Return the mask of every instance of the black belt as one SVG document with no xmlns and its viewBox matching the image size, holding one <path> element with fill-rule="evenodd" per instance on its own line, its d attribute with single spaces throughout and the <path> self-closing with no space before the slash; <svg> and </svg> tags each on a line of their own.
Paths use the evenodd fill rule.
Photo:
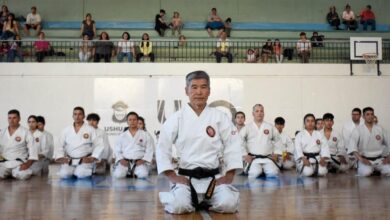
<svg viewBox="0 0 390 220">
<path fill-rule="evenodd" d="M 136 167 L 136 163 L 141 159 L 128 159 L 124 158 L 128 163 L 128 171 L 126 176 L 128 177 L 135 178 L 137 177 L 134 173 Z M 115 167 L 119 165 L 120 161 L 120 159 L 115 165 Z"/>
<path fill-rule="evenodd" d="M 191 196 L 192 204 L 196 209 L 197 210 L 207 210 L 212 206 L 206 201 L 208 200 L 212 197 L 216 184 L 215 175 L 219 174 L 219 170 L 218 168 L 214 169 L 209 169 L 198 167 L 194 169 L 185 169 L 179 168 L 178 174 L 181 175 L 188 176 L 189 178 L 189 183 L 191 191 Z M 191 179 L 193 178 L 200 179 L 204 178 L 208 178 L 210 177 L 212 178 L 205 194 L 205 199 L 201 202 L 199 204 L 197 192 L 196 191 L 192 184 Z"/>
<path fill-rule="evenodd" d="M 378 159 L 382 158 L 382 156 L 372 157 L 361 156 L 364 158 L 371 161 L 374 161 Z"/>
<path fill-rule="evenodd" d="M 257 155 L 250 153 L 248 153 L 248 155 L 254 157 L 254 159 L 268 159 L 272 161 L 279 169 L 279 170 L 283 169 L 277 164 L 277 162 L 272 159 L 271 155 Z M 248 166 L 246 170 L 247 174 L 249 170 L 250 169 L 252 162 L 248 165 Z"/>
<path fill-rule="evenodd" d="M 339 166 L 342 164 L 336 159 L 337 157 L 337 155 L 331 155 L 331 160 L 336 164 Z"/>
<path fill-rule="evenodd" d="M 320 155 L 319 153 L 303 153 L 304 155 L 309 161 L 310 163 L 310 160 L 308 159 L 312 158 L 316 161 L 314 175 L 317 175 L 318 174 L 319 164 L 319 163 L 316 157 Z M 304 165 L 303 165 L 301 170 L 300 173 L 302 173 L 304 168 Z"/>
<path fill-rule="evenodd" d="M 1 161 L 0 159 L 0 163 L 2 163 L 8 161 L 10 161 L 4 158 L 3 157 Z M 20 162 L 25 163 L 25 161 L 19 158 L 16 158 L 15 160 Z"/>
<path fill-rule="evenodd" d="M 68 165 L 71 166 L 72 164 L 72 160 L 75 159 L 79 159 L 79 161 L 78 165 L 82 164 L 82 160 L 83 158 L 91 156 L 93 154 L 88 154 L 88 155 L 78 158 L 70 157 L 68 154 L 68 156 L 70 159 Z"/>
</svg>

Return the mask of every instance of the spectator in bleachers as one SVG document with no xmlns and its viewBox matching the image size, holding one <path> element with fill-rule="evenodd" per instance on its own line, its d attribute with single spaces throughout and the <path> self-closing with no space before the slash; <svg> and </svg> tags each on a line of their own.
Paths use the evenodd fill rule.
<svg viewBox="0 0 390 220">
<path fill-rule="evenodd" d="M 283 48 L 281 44 L 279 39 L 275 39 L 273 46 L 273 52 L 275 56 L 275 57 L 277 63 L 282 63 L 283 61 Z"/>
<path fill-rule="evenodd" d="M 80 43 L 79 48 L 79 58 L 80 62 L 89 62 L 90 59 L 92 55 L 93 44 L 92 43 L 89 39 L 89 37 L 86 33 L 83 37 L 83 39 Z"/>
<path fill-rule="evenodd" d="M 186 36 L 182 35 L 179 36 L 179 41 L 178 46 L 181 47 L 185 47 L 187 43 Z"/>
<path fill-rule="evenodd" d="M 367 27 L 370 26 L 371 26 L 371 30 L 374 31 L 376 30 L 376 26 L 375 15 L 373 11 L 372 10 L 371 5 L 367 5 L 362 11 L 360 14 L 360 22 L 363 26 L 363 30 L 367 30 Z"/>
<path fill-rule="evenodd" d="M 159 14 L 156 15 L 155 20 L 155 29 L 159 35 L 160 37 L 164 37 L 165 33 L 165 30 L 169 28 L 168 24 L 166 22 L 164 17 L 166 13 L 164 9 L 161 9 L 159 13 Z"/>
<path fill-rule="evenodd" d="M 37 9 L 36 6 L 32 6 L 31 9 L 31 13 L 30 13 L 27 15 L 26 22 L 24 27 L 24 31 L 27 37 L 30 33 L 29 31 L 31 28 L 35 30 L 36 30 L 38 36 L 42 28 L 41 24 L 42 20 L 40 14 L 37 13 Z"/>
<path fill-rule="evenodd" d="M 36 61 L 39 62 L 43 62 L 43 61 L 45 57 L 48 53 L 51 48 L 50 42 L 45 39 L 45 33 L 41 31 L 39 35 L 39 40 L 35 41 L 34 45 L 33 45 L 35 49 Z"/>
<path fill-rule="evenodd" d="M 175 36 L 175 32 L 177 31 L 179 36 L 181 35 L 181 31 L 183 27 L 183 23 L 180 16 L 179 12 L 175 11 L 173 14 L 172 20 L 171 21 L 170 26 L 172 30 L 172 36 Z"/>
<path fill-rule="evenodd" d="M 2 5 L 2 9 L 0 13 L 0 36 L 1 36 L 3 29 L 4 22 L 6 21 L 9 13 L 8 7 L 6 5 Z"/>
<path fill-rule="evenodd" d="M 152 50 L 152 42 L 150 42 L 150 38 L 148 34 L 146 33 L 145 32 L 142 36 L 142 41 L 139 46 L 139 52 L 136 57 L 136 62 L 140 62 L 140 59 L 143 57 L 150 57 L 150 61 L 153 62 L 154 62 L 155 58 L 154 54 Z"/>
<path fill-rule="evenodd" d="M 229 17 L 225 20 L 224 25 L 224 32 L 226 32 L 228 38 L 229 36 L 230 38 L 232 28 L 232 24 L 230 23 L 232 23 L 232 19 Z"/>
<path fill-rule="evenodd" d="M 217 46 L 215 54 L 217 63 L 221 63 L 222 57 L 226 57 L 228 59 L 228 63 L 232 63 L 233 61 L 233 56 L 231 52 L 230 51 L 230 43 L 228 38 L 227 40 L 227 35 L 224 31 L 220 34 L 220 38 L 217 43 Z"/>
<path fill-rule="evenodd" d="M 212 30 L 219 30 L 218 33 L 218 37 L 223 32 L 224 26 L 223 20 L 219 17 L 217 13 L 217 9 L 216 8 L 212 8 L 211 11 L 211 13 L 208 19 L 208 21 L 205 28 L 207 31 L 210 37 L 214 37 L 213 36 Z"/>
<path fill-rule="evenodd" d="M 329 10 L 329 13 L 327 15 L 327 20 L 329 24 L 337 30 L 340 30 L 339 25 L 340 27 L 340 19 L 338 13 L 336 12 L 336 8 L 335 6 L 331 6 Z"/>
<path fill-rule="evenodd" d="M 111 62 L 111 57 L 113 56 L 114 52 L 114 45 L 112 41 L 111 43 L 108 33 L 103 31 L 100 35 L 99 37 L 99 41 L 96 41 L 94 45 L 93 51 L 94 57 L 94 62 L 100 62 L 101 59 L 104 59 L 104 62 L 108 63 Z"/>
<path fill-rule="evenodd" d="M 347 4 L 343 13 L 342 20 L 343 18 L 343 24 L 345 24 L 346 28 L 346 30 L 356 30 L 358 25 L 356 19 L 354 12 L 351 10 L 351 6 L 348 4 Z"/>
<path fill-rule="evenodd" d="M 323 35 L 319 35 L 318 32 L 316 32 L 316 31 L 312 33 L 312 38 L 311 36 L 310 40 L 312 43 L 312 47 L 323 47 L 324 36 Z"/>
<path fill-rule="evenodd" d="M 92 16 L 89 12 L 88 14 L 87 12 L 85 20 L 82 21 L 81 28 L 81 36 L 88 35 L 90 40 L 92 40 L 96 35 L 96 25 L 94 20 L 92 20 Z"/>
<path fill-rule="evenodd" d="M 268 39 L 266 43 L 262 46 L 260 55 L 261 63 L 268 63 L 269 58 L 272 56 L 273 48 L 271 39 Z"/>
<path fill-rule="evenodd" d="M 122 62 L 124 57 L 126 56 L 129 63 L 133 61 L 133 56 L 135 56 L 134 42 L 130 40 L 130 35 L 128 32 L 124 32 L 122 35 L 122 37 L 121 41 L 118 42 L 117 53 L 117 60 L 118 62 Z"/>
<path fill-rule="evenodd" d="M 311 42 L 308 40 L 305 32 L 301 32 L 300 34 L 300 38 L 297 43 L 296 46 L 296 50 L 297 48 L 298 55 L 301 59 L 301 63 L 309 63 L 309 61 L 311 50 Z"/>
<path fill-rule="evenodd" d="M 1 38 L 2 40 L 6 40 L 10 38 L 12 38 L 16 35 L 19 35 L 18 23 L 15 20 L 14 14 L 10 13 L 7 18 L 7 19 L 3 24 L 3 32 Z"/>
<path fill-rule="evenodd" d="M 0 49 L 0 62 L 5 62 L 7 60 L 7 56 L 10 49 L 10 47 L 7 41 L 3 41 L 1 44 Z"/>
<path fill-rule="evenodd" d="M 257 63 L 257 60 L 255 52 L 251 47 L 250 49 L 248 49 L 246 54 L 246 58 L 245 62 L 248 63 Z"/>
<path fill-rule="evenodd" d="M 11 44 L 10 51 L 9 49 L 8 56 L 8 62 L 15 62 L 17 56 L 19 58 L 19 62 L 24 62 L 23 55 L 22 44 L 21 40 L 20 35 L 15 35 L 14 40 Z"/>
</svg>

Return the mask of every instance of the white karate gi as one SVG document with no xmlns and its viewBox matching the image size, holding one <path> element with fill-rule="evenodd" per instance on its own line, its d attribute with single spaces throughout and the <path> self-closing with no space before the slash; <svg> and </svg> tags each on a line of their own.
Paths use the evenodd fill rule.
<svg viewBox="0 0 390 220">
<path fill-rule="evenodd" d="M 275 144 L 281 145 L 279 132 L 274 128 L 274 126 L 264 121 L 259 128 L 255 122 L 251 122 L 241 129 L 240 134 L 242 141 L 242 155 L 245 156 L 250 153 L 254 155 L 260 155 L 267 156 L 271 157 L 275 150 Z M 277 176 L 280 171 L 276 165 L 271 159 L 263 158 L 255 158 L 252 162 L 248 171 L 248 178 L 256 178 L 264 172 L 266 176 L 271 177 Z"/>
<path fill-rule="evenodd" d="M 129 130 L 119 135 L 116 141 L 115 145 L 114 150 L 116 161 L 115 168 L 112 175 L 116 178 L 125 178 L 129 170 L 129 167 L 126 167 L 120 164 L 120 160 L 124 159 L 131 160 L 137 160 L 141 159 L 148 162 L 134 168 L 134 174 L 139 178 L 144 178 L 148 177 L 149 173 L 149 166 L 153 158 L 153 140 L 150 139 L 151 137 L 147 132 L 139 129 L 133 137 Z M 135 161 L 129 164 L 131 169 L 135 165 Z"/>
<path fill-rule="evenodd" d="M 28 134 L 32 136 L 33 144 L 38 150 L 38 155 L 40 155 L 44 157 L 45 158 L 40 158 L 38 161 L 34 162 L 31 168 L 33 172 L 33 175 L 41 175 L 43 171 L 46 172 L 48 171 L 48 167 L 50 162 L 50 158 L 51 150 L 48 141 L 47 136 L 45 136 L 43 132 L 37 130 L 33 133 L 32 134 L 30 130 Z"/>
<path fill-rule="evenodd" d="M 371 133 L 365 124 L 364 124 L 353 130 L 350 141 L 348 145 L 348 154 L 353 154 L 351 153 L 358 152 L 362 156 L 372 158 L 379 158 L 375 160 L 369 160 L 371 163 L 371 165 L 366 165 L 359 161 L 358 164 L 358 175 L 363 176 L 370 176 L 374 170 L 380 171 L 382 175 L 386 176 L 390 176 L 390 164 L 383 164 L 384 157 L 388 157 L 389 147 L 389 140 L 386 133 L 382 127 L 378 125 L 373 125 Z"/>
<path fill-rule="evenodd" d="M 179 167 L 183 169 L 194 169 L 198 167 L 209 169 L 215 169 L 220 167 L 219 157 L 223 151 L 224 169 L 228 171 L 233 170 L 242 171 L 242 162 L 240 144 L 240 139 L 234 126 L 225 113 L 214 108 L 206 107 L 199 116 L 193 110 L 187 103 L 183 108 L 169 117 L 162 127 L 157 146 L 156 154 L 158 173 L 161 174 L 169 170 L 174 170 L 175 166 L 172 162 L 172 145 L 175 144 L 179 158 Z M 195 211 L 191 199 L 190 186 L 176 183 L 173 187 L 170 192 L 160 192 L 159 197 L 167 212 L 177 214 Z M 239 191 L 230 184 L 223 184 L 215 187 L 214 193 L 208 202 L 211 206 L 209 210 L 222 213 L 233 213 L 238 210 L 239 202 Z M 199 196 L 203 196 L 212 178 L 206 178 L 198 179 L 192 178 L 192 183 Z M 219 174 L 214 177 L 218 178 L 222 176 Z"/>
<path fill-rule="evenodd" d="M 59 142 L 59 146 L 55 150 L 55 157 L 56 159 L 64 157 L 68 157 L 72 159 L 71 164 L 62 164 L 60 170 L 57 174 L 62 178 L 68 178 L 74 175 L 79 178 L 88 177 L 92 175 L 94 167 L 94 163 L 80 163 L 82 158 L 90 155 L 96 159 L 100 160 L 104 149 L 103 139 L 97 135 L 96 130 L 92 127 L 84 123 L 79 130 L 78 133 L 76 133 L 73 125 L 68 127 L 64 129 L 62 133 Z"/>
<path fill-rule="evenodd" d="M 294 144 L 291 138 L 284 132 L 280 133 L 275 129 L 278 133 L 280 137 L 279 143 L 274 143 L 275 147 L 275 149 L 274 154 L 278 154 L 278 159 L 277 164 L 284 169 L 290 170 L 291 169 L 295 166 L 295 162 L 293 158 L 294 152 Z M 285 159 L 283 162 L 283 154 L 288 154 L 290 157 L 290 159 Z"/>
<path fill-rule="evenodd" d="M 345 123 L 342 129 L 342 133 L 343 141 L 345 145 L 346 151 L 348 151 L 348 144 L 349 144 L 352 133 L 353 130 L 361 125 L 365 124 L 364 123 L 364 119 L 361 118 L 358 125 L 356 124 L 351 120 Z M 357 159 L 352 155 L 348 155 L 348 158 L 349 168 L 356 168 L 357 164 Z"/>
<path fill-rule="evenodd" d="M 318 131 L 314 130 L 311 136 L 307 130 L 301 130 L 297 135 L 295 139 L 295 156 L 296 164 L 298 173 L 307 176 L 311 176 L 315 173 L 316 159 L 318 162 L 318 176 L 325 176 L 328 171 L 326 166 L 319 165 L 320 157 L 326 158 L 330 158 L 329 146 L 328 146 L 326 138 Z M 319 153 L 315 160 L 314 158 L 309 158 L 310 166 L 303 166 L 302 158 L 304 155 L 304 153 Z"/>
<path fill-rule="evenodd" d="M 337 171 L 344 172 L 348 170 L 349 169 L 348 158 L 346 151 L 345 145 L 342 137 L 341 134 L 334 129 L 332 129 L 331 134 L 329 139 L 327 139 L 325 135 L 324 129 L 319 132 L 326 138 L 329 150 L 331 156 L 329 164 L 331 168 L 335 168 Z M 341 164 L 340 161 L 339 156 L 343 156 L 346 160 L 348 164 Z"/>
<path fill-rule="evenodd" d="M 28 129 L 21 126 L 14 132 L 11 136 L 7 127 L 0 131 L 0 155 L 7 161 L 3 162 L 0 162 L 0 180 L 12 175 L 14 178 L 22 180 L 28 179 L 32 175 L 32 171 L 31 166 L 28 170 L 21 171 L 19 166 L 28 160 L 33 160 L 36 162 L 38 159 L 38 150 L 33 143 L 32 137 L 29 133 Z"/>
</svg>

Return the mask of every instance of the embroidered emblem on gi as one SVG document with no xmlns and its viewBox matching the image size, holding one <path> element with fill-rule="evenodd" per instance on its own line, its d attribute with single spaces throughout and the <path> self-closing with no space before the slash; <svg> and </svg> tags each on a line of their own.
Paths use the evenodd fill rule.
<svg viewBox="0 0 390 220">
<path fill-rule="evenodd" d="M 22 141 L 21 140 L 21 137 L 17 136 L 16 138 L 15 136 L 15 140 L 18 142 Z"/>
<path fill-rule="evenodd" d="M 237 131 L 233 131 L 232 130 L 231 135 L 236 135 Z"/>
<path fill-rule="evenodd" d="M 336 142 L 337 142 L 337 137 L 333 137 L 333 141 Z"/>
<path fill-rule="evenodd" d="M 265 135 L 268 135 L 269 134 L 269 130 L 267 129 L 265 129 L 264 132 Z"/>
<path fill-rule="evenodd" d="M 215 131 L 213 127 L 209 126 L 206 128 L 206 132 L 210 137 L 214 137 L 215 135 Z"/>
<path fill-rule="evenodd" d="M 89 134 L 87 133 L 86 132 L 83 136 L 84 139 L 88 139 L 89 138 Z"/>
<path fill-rule="evenodd" d="M 381 136 L 380 135 L 376 135 L 376 138 L 379 142 L 381 140 Z"/>
<path fill-rule="evenodd" d="M 36 140 L 34 141 L 39 142 L 40 141 L 38 137 L 34 139 Z"/>
<path fill-rule="evenodd" d="M 142 143 L 143 141 L 143 139 L 140 139 L 139 142 Z"/>
<path fill-rule="evenodd" d="M 316 141 L 317 145 L 320 145 L 321 143 L 321 142 L 318 138 Z"/>
</svg>

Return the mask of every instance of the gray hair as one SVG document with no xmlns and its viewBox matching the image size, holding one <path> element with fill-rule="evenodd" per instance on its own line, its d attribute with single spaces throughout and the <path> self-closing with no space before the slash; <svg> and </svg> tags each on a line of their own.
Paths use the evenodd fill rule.
<svg viewBox="0 0 390 220">
<path fill-rule="evenodd" d="M 252 109 L 253 113 L 254 112 L 256 107 L 260 107 L 264 109 L 264 106 L 261 104 L 255 104 Z"/>
<path fill-rule="evenodd" d="M 197 79 L 205 79 L 207 82 L 208 87 L 210 87 L 210 78 L 208 74 L 204 71 L 202 71 L 198 70 L 200 71 L 196 71 L 190 72 L 191 73 L 187 74 L 186 79 L 186 87 L 189 87 L 191 83 L 192 80 Z"/>
</svg>

